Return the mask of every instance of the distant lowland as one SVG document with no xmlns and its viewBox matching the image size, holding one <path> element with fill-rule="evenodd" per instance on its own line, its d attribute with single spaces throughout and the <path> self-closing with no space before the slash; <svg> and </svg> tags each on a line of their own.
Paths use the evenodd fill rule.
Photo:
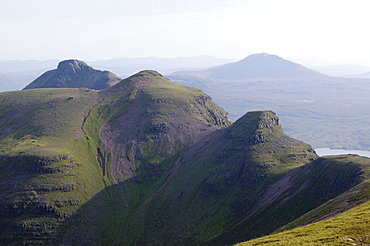
<svg viewBox="0 0 370 246">
<path fill-rule="evenodd" d="M 263 53 L 249 56 L 244 59 L 196 69 L 190 65 L 164 75 L 152 69 L 146 69 L 126 77 L 76 59 L 60 61 L 51 68 L 43 71 L 20 90 L 3 91 L 0 95 L 0 245 L 275 245 L 370 245 L 370 158 L 354 154 L 328 155 L 321 156 L 314 149 L 333 148 L 369 150 L 369 80 L 329 76 L 277 56 Z M 200 57 L 208 62 L 216 60 L 209 57 Z"/>
</svg>

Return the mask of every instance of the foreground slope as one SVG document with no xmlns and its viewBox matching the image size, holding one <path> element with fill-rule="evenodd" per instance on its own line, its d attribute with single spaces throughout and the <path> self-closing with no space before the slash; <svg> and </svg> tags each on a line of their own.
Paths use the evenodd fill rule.
<svg viewBox="0 0 370 246">
<path fill-rule="evenodd" d="M 370 205 L 369 202 L 341 214 L 331 219 L 323 221 L 313 224 L 286 231 L 238 244 L 239 246 L 260 245 L 269 245 L 273 246 L 278 245 L 369 245 L 370 241 L 369 233 L 370 235 L 370 224 L 369 217 Z"/>
<path fill-rule="evenodd" d="M 369 231 L 370 219 L 370 194 L 369 181 L 370 159 L 353 155 L 343 155 L 321 158 L 318 160 L 319 162 L 341 167 L 338 171 L 344 169 L 349 177 L 353 178 L 355 173 L 350 171 L 355 167 L 360 171 L 360 182 L 355 186 L 307 213 L 296 220 L 279 229 L 277 233 L 242 243 L 237 245 L 343 245 L 368 245 L 370 242 Z M 349 182 L 349 179 L 345 179 L 344 182 Z"/>
<path fill-rule="evenodd" d="M 67 60 L 59 62 L 57 69 L 51 70 L 46 72 L 27 85 L 24 89 L 47 88 L 87 88 L 100 90 L 101 89 L 107 88 L 119 82 L 121 79 L 114 74 L 108 71 L 102 71 L 94 69 L 86 64 L 85 62 L 77 60 Z"/>
</svg>

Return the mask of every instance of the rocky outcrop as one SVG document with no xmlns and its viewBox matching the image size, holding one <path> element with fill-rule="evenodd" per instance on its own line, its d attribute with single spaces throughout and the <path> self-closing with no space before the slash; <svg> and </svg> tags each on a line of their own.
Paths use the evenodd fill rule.
<svg viewBox="0 0 370 246">
<path fill-rule="evenodd" d="M 110 87 L 117 83 L 122 79 L 114 74 L 108 71 L 104 71 L 96 70 L 86 64 L 85 62 L 77 60 L 66 60 L 59 63 L 57 69 L 46 72 L 29 84 L 23 89 L 48 88 L 87 88 L 94 89 L 98 90 Z"/>
</svg>

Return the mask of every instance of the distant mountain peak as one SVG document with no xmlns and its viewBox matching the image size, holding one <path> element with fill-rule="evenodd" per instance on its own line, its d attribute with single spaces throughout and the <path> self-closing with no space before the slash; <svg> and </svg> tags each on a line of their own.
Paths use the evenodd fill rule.
<svg viewBox="0 0 370 246">
<path fill-rule="evenodd" d="M 260 77 L 275 78 L 308 75 L 317 74 L 317 72 L 311 70 L 301 65 L 288 60 L 286 60 L 278 56 L 265 53 L 258 54 L 254 54 L 247 57 L 240 61 L 222 66 L 216 69 L 218 70 L 213 77 L 238 78 L 256 78 Z"/>
<path fill-rule="evenodd" d="M 117 76 L 111 72 L 107 71 L 96 70 L 86 64 L 85 62 L 74 59 L 61 61 L 58 65 L 57 69 L 51 70 L 46 72 L 29 84 L 23 89 L 46 88 L 85 88 L 96 89 L 98 90 L 110 87 L 113 85 L 118 83 L 122 79 Z"/>
</svg>

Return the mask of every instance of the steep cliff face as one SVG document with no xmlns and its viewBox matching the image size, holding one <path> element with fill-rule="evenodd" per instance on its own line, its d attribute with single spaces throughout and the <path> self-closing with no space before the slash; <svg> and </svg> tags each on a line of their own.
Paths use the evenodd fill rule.
<svg viewBox="0 0 370 246">
<path fill-rule="evenodd" d="M 101 89 L 107 88 L 119 82 L 122 79 L 112 73 L 108 71 L 104 71 L 96 70 L 86 64 L 85 62 L 77 60 L 66 60 L 59 63 L 57 69 L 46 72 L 29 84 L 23 89 L 46 88 L 87 88 L 100 90 Z"/>
</svg>

